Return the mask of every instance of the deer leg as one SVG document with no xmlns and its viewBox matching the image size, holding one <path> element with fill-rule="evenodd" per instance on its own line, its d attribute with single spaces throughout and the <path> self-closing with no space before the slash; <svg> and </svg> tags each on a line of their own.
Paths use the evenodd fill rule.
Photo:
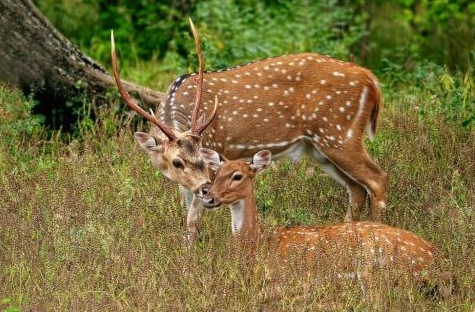
<svg viewBox="0 0 475 312">
<path fill-rule="evenodd" d="M 185 188 L 183 186 L 179 185 L 180 200 L 180 204 L 182 208 L 186 213 L 186 217 L 182 217 L 182 226 L 186 228 L 186 232 L 185 241 L 190 241 L 190 233 L 188 226 L 188 217 L 192 203 L 194 195 L 194 194 Z"/>
<path fill-rule="evenodd" d="M 180 206 L 181 206 L 183 210 L 188 210 L 188 204 L 186 200 L 186 189 L 180 185 L 179 184 L 179 188 Z"/>
<path fill-rule="evenodd" d="M 179 185 L 180 195 L 180 203 L 183 209 L 187 210 L 188 211 L 189 210 L 193 200 L 194 194 L 191 192 L 185 188 L 183 186 Z"/>
<path fill-rule="evenodd" d="M 347 185 L 347 190 L 349 194 L 349 199 L 350 205 L 347 210 L 344 221 L 347 222 L 358 221 L 361 213 L 365 205 L 367 194 L 366 189 L 362 186 L 349 178 L 345 175 L 348 180 Z"/>
<path fill-rule="evenodd" d="M 319 163 L 322 168 L 322 170 L 336 181 L 347 188 L 347 191 L 349 195 L 349 205 L 344 221 L 347 222 L 351 222 L 357 220 L 365 204 L 367 194 L 365 188 L 359 184 L 354 181 L 349 177 L 342 171 L 321 154 L 317 149 L 313 149 L 312 154 L 313 158 Z"/>
<path fill-rule="evenodd" d="M 204 208 L 203 208 L 201 199 L 200 199 L 195 196 L 194 195 L 190 206 L 188 210 L 187 219 L 187 232 L 188 240 L 190 244 L 196 241 L 196 239 L 198 235 L 198 229 L 199 221 L 201 220 Z"/>
<path fill-rule="evenodd" d="M 184 194 L 181 190 L 181 187 L 179 193 L 180 205 L 183 210 L 186 210 L 187 208 L 186 203 L 186 199 Z"/>
<path fill-rule="evenodd" d="M 345 186 L 349 195 L 349 206 L 346 213 L 344 221 L 346 222 L 350 222 L 358 220 L 360 214 L 365 204 L 366 195 L 367 195 L 365 188 L 360 185 L 354 181 L 345 174 L 334 165 L 329 162 L 326 164 L 321 164 L 323 171 L 332 177 L 336 181 Z"/>
<path fill-rule="evenodd" d="M 381 210 L 386 207 L 387 193 L 387 174 L 378 167 L 371 159 L 365 149 L 362 147 L 358 149 L 351 149 L 351 151 L 331 150 L 325 151 L 325 154 L 338 169 L 353 180 L 363 186 L 370 195 L 371 201 L 371 211 L 372 219 L 378 221 L 381 219 Z"/>
</svg>

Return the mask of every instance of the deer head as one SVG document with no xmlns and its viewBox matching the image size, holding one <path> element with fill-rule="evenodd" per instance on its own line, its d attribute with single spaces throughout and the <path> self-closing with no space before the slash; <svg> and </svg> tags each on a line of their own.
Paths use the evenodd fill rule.
<svg viewBox="0 0 475 312">
<path fill-rule="evenodd" d="M 267 150 L 260 151 L 253 156 L 251 163 L 237 160 L 227 160 L 215 151 L 203 148 L 199 150 L 203 159 L 209 166 L 211 170 L 216 171 L 216 176 L 211 188 L 209 184 L 202 186 L 203 202 L 203 206 L 207 208 L 213 208 L 218 207 L 222 204 L 229 204 L 231 208 L 232 224 L 232 232 L 246 237 L 246 241 L 251 242 L 256 242 L 258 233 L 257 210 L 253 189 L 255 175 L 268 167 L 271 161 L 271 153 Z"/>
<path fill-rule="evenodd" d="M 202 159 L 209 165 L 210 169 L 216 171 L 216 176 L 211 188 L 210 184 L 201 186 L 204 190 L 203 205 L 207 208 L 214 208 L 224 204 L 232 204 L 246 198 L 253 193 L 253 183 L 255 175 L 269 166 L 271 162 L 271 152 L 267 150 L 257 152 L 252 158 L 251 163 L 237 160 L 227 160 L 215 151 L 203 148 L 200 151 Z"/>
<path fill-rule="evenodd" d="M 204 163 L 199 156 L 199 150 L 202 141 L 201 134 L 213 120 L 216 114 L 218 103 L 217 97 L 215 97 L 215 105 L 211 115 L 208 119 L 201 122 L 198 121 L 202 98 L 203 78 L 204 64 L 199 35 L 190 18 L 190 23 L 194 38 L 199 60 L 199 71 L 196 80 L 196 95 L 195 104 L 191 118 L 191 129 L 184 132 L 179 132 L 168 125 L 158 120 L 153 112 L 149 113 L 144 110 L 135 103 L 124 88 L 119 75 L 116 58 L 114 38 L 113 32 L 111 32 L 111 55 L 114 78 L 120 93 L 122 97 L 128 106 L 156 126 L 150 133 L 136 132 L 134 136 L 141 148 L 149 154 L 152 164 L 162 172 L 169 179 L 180 184 L 189 190 L 195 193 L 200 190 L 201 185 L 209 181 L 207 169 Z"/>
</svg>

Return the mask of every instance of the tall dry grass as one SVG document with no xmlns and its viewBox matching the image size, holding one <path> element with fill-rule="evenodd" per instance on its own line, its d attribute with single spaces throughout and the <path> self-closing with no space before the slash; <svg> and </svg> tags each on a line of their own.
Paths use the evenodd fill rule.
<svg viewBox="0 0 475 312">
<path fill-rule="evenodd" d="M 95 124 L 83 131 L 80 138 L 66 143 L 56 135 L 35 134 L 13 142 L 14 146 L 3 146 L 0 155 L 0 311 L 23 311 L 411 311 L 473 311 L 475 307 L 475 229 L 475 181 L 475 134 L 456 126 L 447 125 L 441 116 L 420 119 L 416 107 L 423 97 L 401 93 L 387 100 L 378 136 L 367 145 L 374 158 L 390 177 L 387 223 L 412 231 L 436 245 L 447 260 L 444 268 L 451 271 L 458 282 L 458 292 L 446 301 L 427 296 L 416 284 L 391 285 L 376 291 L 374 300 L 365 299 L 359 284 L 352 281 L 341 283 L 316 281 L 307 275 L 288 275 L 270 282 L 264 277 L 268 248 L 262 245 L 257 259 L 251 266 L 241 251 L 230 244 L 230 216 L 226 209 L 207 213 L 202 222 L 201 239 L 193 249 L 186 248 L 183 241 L 183 213 L 179 203 L 177 187 L 162 177 L 150 164 L 133 140 L 128 121 L 106 112 Z M 258 178 L 256 189 L 262 224 L 266 226 L 306 224 L 329 224 L 343 219 L 348 199 L 345 190 L 320 171 L 307 157 L 298 167 L 284 161 L 276 164 Z"/>
</svg>

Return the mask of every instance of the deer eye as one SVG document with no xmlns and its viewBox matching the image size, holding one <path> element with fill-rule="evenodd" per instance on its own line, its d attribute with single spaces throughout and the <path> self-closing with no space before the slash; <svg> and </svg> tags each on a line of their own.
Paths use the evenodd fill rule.
<svg viewBox="0 0 475 312">
<path fill-rule="evenodd" d="M 233 175 L 232 180 L 235 181 L 240 181 L 243 177 L 243 175 L 239 173 L 237 173 Z"/>
<path fill-rule="evenodd" d="M 182 161 L 178 159 L 174 159 L 172 162 L 173 166 L 176 168 L 180 169 L 184 169 L 184 165 Z"/>
</svg>

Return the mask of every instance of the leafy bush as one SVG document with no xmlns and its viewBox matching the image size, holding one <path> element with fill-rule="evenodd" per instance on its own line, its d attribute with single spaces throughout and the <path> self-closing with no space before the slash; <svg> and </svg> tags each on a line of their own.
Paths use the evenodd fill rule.
<svg viewBox="0 0 475 312">
<path fill-rule="evenodd" d="M 385 59 L 381 71 L 383 79 L 388 82 L 386 90 L 387 97 L 404 97 L 399 104 L 403 107 L 408 97 L 420 99 L 416 106 L 410 108 L 418 110 L 419 118 L 426 119 L 430 116 L 440 115 L 448 122 L 452 123 L 465 127 L 470 128 L 475 126 L 475 86 L 473 78 L 473 74 L 471 70 L 464 72 L 450 72 L 445 68 L 429 61 L 415 63 L 410 69 L 403 66 Z M 411 104 L 416 101 L 410 100 Z"/>
<path fill-rule="evenodd" d="M 207 56 L 217 68 L 226 67 L 230 64 L 244 62 L 270 56 L 312 51 L 324 54 L 330 54 L 346 59 L 350 56 L 349 46 L 359 40 L 363 33 L 363 29 L 356 27 L 348 28 L 347 24 L 351 14 L 351 9 L 339 6 L 336 1 L 312 1 L 308 0 L 280 1 L 271 4 L 258 1 L 239 2 L 234 0 L 208 0 L 197 5 L 196 18 L 201 24 L 201 28 L 205 37 Z"/>
<path fill-rule="evenodd" d="M 360 0 L 356 1 L 340 0 L 323 1 L 297 0 L 264 1 L 254 0 L 202 0 L 159 1 L 149 0 L 136 1 L 116 0 L 35 0 L 39 7 L 62 32 L 88 52 L 92 57 L 109 65 L 109 51 L 108 38 L 110 29 L 115 29 L 124 57 L 131 60 L 158 58 L 165 61 L 166 68 L 181 72 L 185 70 L 190 51 L 194 51 L 193 46 L 189 41 L 189 27 L 186 18 L 191 17 L 204 28 L 208 46 L 205 50 L 209 64 L 220 67 L 277 54 L 311 51 L 327 53 L 345 58 L 352 52 L 364 63 L 376 68 L 381 67 L 381 62 L 384 58 L 403 64 L 424 59 L 453 68 L 467 69 L 473 64 L 475 55 L 475 4 L 468 0 L 446 1 L 398 0 Z"/>
<path fill-rule="evenodd" d="M 211 68 L 224 67 L 265 57 L 303 51 L 314 51 L 346 58 L 350 55 L 349 49 L 364 33 L 361 23 L 348 25 L 352 18 L 352 8 L 338 5 L 338 1 L 315 1 L 305 0 L 266 2 L 255 0 L 239 1 L 235 0 L 179 1 L 141 1 L 75 0 L 71 2 L 47 0 L 37 0 L 38 4 L 43 11 L 66 36 L 85 48 L 92 57 L 109 64 L 109 31 L 114 28 L 121 53 L 128 59 L 149 59 L 156 56 L 164 60 L 165 68 L 181 72 L 186 71 L 189 61 L 195 61 L 193 44 L 187 18 L 192 17 L 199 26 L 204 40 L 206 59 Z"/>
<path fill-rule="evenodd" d="M 0 83 L 0 129 L 1 145 L 8 147 L 13 151 L 25 136 L 33 136 L 42 130 L 41 124 L 42 122 L 42 117 L 37 115 L 32 114 L 32 110 L 36 103 L 30 98 L 25 98 L 19 91 L 11 89 Z"/>
</svg>

